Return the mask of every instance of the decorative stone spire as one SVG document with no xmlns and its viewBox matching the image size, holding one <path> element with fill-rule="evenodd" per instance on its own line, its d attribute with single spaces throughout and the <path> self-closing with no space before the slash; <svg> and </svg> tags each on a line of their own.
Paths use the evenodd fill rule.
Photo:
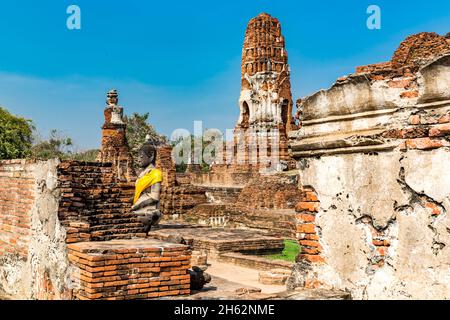
<svg viewBox="0 0 450 320">
<path fill-rule="evenodd" d="M 119 180 L 131 181 L 135 175 L 132 164 L 133 162 L 126 137 L 126 125 L 123 120 L 123 108 L 118 106 L 119 96 L 117 90 L 113 89 L 107 93 L 106 106 L 104 110 L 104 115 L 105 121 L 102 130 L 102 143 L 101 150 L 97 159 L 102 162 L 111 162 L 115 168 L 116 176 Z"/>
<path fill-rule="evenodd" d="M 244 79 L 245 75 L 252 76 L 259 72 L 263 72 L 272 71 L 280 73 L 284 71 L 289 71 L 287 53 L 285 47 L 285 40 L 281 33 L 281 27 L 278 19 L 272 17 L 266 13 L 263 13 L 250 21 L 247 28 L 243 47 L 242 64 L 242 78 Z M 243 87 L 247 87 L 247 83 L 243 81 Z"/>
<path fill-rule="evenodd" d="M 120 106 L 118 106 L 119 97 L 118 93 L 116 89 L 112 89 L 114 90 L 110 90 L 107 94 L 106 106 L 105 111 L 105 125 L 111 124 L 114 125 L 120 125 L 118 126 L 124 125 L 123 118 L 123 108 Z"/>
<path fill-rule="evenodd" d="M 249 146 L 257 147 L 258 161 L 262 158 L 259 154 L 270 154 L 272 150 L 265 150 L 274 145 L 279 145 L 278 153 L 281 159 L 287 159 L 287 132 L 293 128 L 292 105 L 292 98 L 290 80 L 290 69 L 288 63 L 288 56 L 285 46 L 285 40 L 282 34 L 280 23 L 277 19 L 266 13 L 261 14 L 250 20 L 245 35 L 242 54 L 242 87 L 239 100 L 240 114 L 236 129 L 241 135 L 240 139 L 246 140 Z M 254 139 L 269 137 L 264 146 Z"/>
<path fill-rule="evenodd" d="M 118 105 L 118 101 L 119 101 L 118 97 L 118 93 L 116 89 L 111 89 L 107 94 L 107 102 L 106 100 L 107 106 L 114 106 Z"/>
<path fill-rule="evenodd" d="M 288 63 L 288 56 L 285 46 L 285 42 L 278 19 L 271 17 L 268 13 L 263 13 L 249 21 L 245 36 L 242 55 L 242 88 L 239 102 L 241 114 L 238 123 L 240 127 L 261 126 L 266 128 L 275 127 L 284 132 L 289 131 L 293 122 L 292 115 L 292 98 L 290 80 L 290 69 Z"/>
</svg>

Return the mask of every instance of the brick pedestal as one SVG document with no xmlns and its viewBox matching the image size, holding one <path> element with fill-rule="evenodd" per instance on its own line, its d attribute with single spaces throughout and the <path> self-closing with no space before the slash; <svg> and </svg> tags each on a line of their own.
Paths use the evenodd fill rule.
<svg viewBox="0 0 450 320">
<path fill-rule="evenodd" d="M 191 254 L 187 246 L 146 239 L 135 239 L 131 240 L 118 240 L 99 242 L 88 242 L 76 243 L 68 245 L 69 251 L 69 259 L 73 267 L 72 277 L 75 285 L 74 295 L 75 299 L 90 300 L 118 300 L 147 299 L 190 294 L 190 277 L 189 272 Z"/>
</svg>

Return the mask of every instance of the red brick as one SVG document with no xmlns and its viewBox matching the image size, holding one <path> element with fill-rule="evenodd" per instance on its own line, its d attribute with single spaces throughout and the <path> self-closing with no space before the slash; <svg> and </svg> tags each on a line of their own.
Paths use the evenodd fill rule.
<svg viewBox="0 0 450 320">
<path fill-rule="evenodd" d="M 305 260 L 312 263 L 316 263 L 321 264 L 325 263 L 325 260 L 319 255 L 318 255 L 300 254 L 297 259 L 298 261 Z"/>
<path fill-rule="evenodd" d="M 440 215 L 442 213 L 440 208 L 435 204 L 430 202 L 427 202 L 425 206 L 427 207 L 425 208 L 431 209 L 431 214 L 435 216 Z"/>
<path fill-rule="evenodd" d="M 427 138 L 418 138 L 416 139 L 410 139 L 406 141 L 406 144 L 408 148 L 413 149 L 425 150 L 434 149 L 446 146 L 450 146 L 450 143 L 446 142 L 447 141 L 438 140 Z"/>
<path fill-rule="evenodd" d="M 390 246 L 390 242 L 387 240 L 379 240 L 375 239 L 371 242 L 376 246 Z"/>
<path fill-rule="evenodd" d="M 421 122 L 421 116 L 419 115 L 414 115 L 410 117 L 409 122 L 410 124 L 415 125 L 419 125 Z"/>
<path fill-rule="evenodd" d="M 419 96 L 419 92 L 416 90 L 412 90 L 410 91 L 406 91 L 401 93 L 400 96 L 402 98 L 410 99 L 413 98 L 417 98 Z"/>
<path fill-rule="evenodd" d="M 314 222 L 315 220 L 315 215 L 309 214 L 297 214 L 296 217 L 299 221 L 308 222 Z"/>
<path fill-rule="evenodd" d="M 450 123 L 445 123 L 443 124 L 439 124 L 434 126 L 430 128 L 429 132 L 429 136 L 432 137 L 438 137 L 448 135 L 450 134 Z"/>
<path fill-rule="evenodd" d="M 302 225 L 297 225 L 297 232 L 302 233 L 311 234 L 316 233 L 315 226 L 314 224 L 300 224 Z"/>
<path fill-rule="evenodd" d="M 295 208 L 297 212 L 309 211 L 310 212 L 318 212 L 320 205 L 318 202 L 299 202 L 298 204 L 297 202 L 296 208 Z"/>
<path fill-rule="evenodd" d="M 408 87 L 411 83 L 411 79 L 403 79 L 401 80 L 393 80 L 389 81 L 388 85 L 392 88 L 404 88 Z"/>
<path fill-rule="evenodd" d="M 315 192 L 311 191 L 305 191 L 302 195 L 302 201 L 307 202 L 317 202 L 318 200 L 317 194 Z"/>
<path fill-rule="evenodd" d="M 320 253 L 323 251 L 319 248 L 312 248 L 302 247 L 301 249 L 301 253 L 304 254 L 308 254 L 315 255 Z"/>
<path fill-rule="evenodd" d="M 320 245 L 318 241 L 306 240 L 302 240 L 298 242 L 301 243 L 299 244 L 303 246 L 316 247 L 320 247 Z"/>
<path fill-rule="evenodd" d="M 445 123 L 449 123 L 450 121 L 450 114 L 446 114 L 439 118 L 438 122 L 441 124 Z"/>
<path fill-rule="evenodd" d="M 386 247 L 377 247 L 376 249 L 379 255 L 381 256 L 385 256 L 387 253 L 388 248 Z"/>
</svg>

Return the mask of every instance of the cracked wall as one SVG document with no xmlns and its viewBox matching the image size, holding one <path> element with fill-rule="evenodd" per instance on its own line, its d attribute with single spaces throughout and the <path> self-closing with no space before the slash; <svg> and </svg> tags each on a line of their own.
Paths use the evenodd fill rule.
<svg viewBox="0 0 450 320">
<path fill-rule="evenodd" d="M 58 209 L 60 196 L 58 187 L 57 172 L 58 160 L 40 161 L 8 160 L 0 162 L 0 177 L 6 189 L 0 188 L 0 200 L 1 207 L 0 222 L 3 231 L 10 230 L 11 232 L 2 232 L 2 238 L 0 260 L 0 290 L 10 297 L 17 299 L 64 299 L 70 297 L 70 268 L 67 256 L 65 239 L 67 235 L 58 218 Z M 21 237 L 20 241 L 15 239 L 17 235 Z M 22 189 L 19 193 L 18 189 Z"/>
<path fill-rule="evenodd" d="M 419 34 L 409 38 L 401 47 L 414 45 L 412 38 L 430 42 L 431 51 L 421 50 L 420 55 L 403 57 L 404 64 L 390 62 L 358 68 L 358 73 L 339 79 L 331 89 L 321 91 L 300 101 L 303 128 L 290 134 L 290 150 L 297 161 L 302 187 L 313 190 L 318 199 L 310 228 L 301 228 L 297 235 L 301 244 L 307 231 L 317 236 L 320 250 L 316 251 L 320 258 L 311 259 L 301 254 L 290 281 L 290 286 L 331 287 L 350 291 L 354 299 L 450 299 L 450 228 L 449 224 L 450 194 L 450 69 L 449 49 L 437 34 Z"/>
<path fill-rule="evenodd" d="M 387 154 L 371 155 L 360 154 L 328 157 L 308 160 L 307 167 L 302 172 L 303 184 L 313 186 L 320 200 L 320 206 L 316 218 L 316 228 L 320 229 L 320 243 L 323 248 L 321 255 L 327 263 L 318 268 L 318 279 L 331 286 L 350 290 L 355 298 L 448 298 L 450 291 L 450 256 L 448 251 L 450 243 L 450 228 L 447 208 L 450 195 L 450 173 L 443 164 L 450 163 L 450 150 L 439 149 L 428 152 L 414 150 L 404 154 L 399 151 Z"/>
</svg>

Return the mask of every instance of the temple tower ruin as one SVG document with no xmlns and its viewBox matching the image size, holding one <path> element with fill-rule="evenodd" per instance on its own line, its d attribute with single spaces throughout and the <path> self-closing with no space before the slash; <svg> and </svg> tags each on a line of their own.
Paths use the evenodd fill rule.
<svg viewBox="0 0 450 320">
<path fill-rule="evenodd" d="M 292 98 L 290 80 L 290 69 L 288 63 L 288 57 L 279 21 L 264 12 L 258 16 L 250 20 L 246 31 L 242 55 L 242 87 L 239 100 L 240 114 L 238 122 L 235 128 L 235 144 L 240 138 L 241 144 L 245 144 L 245 152 L 237 152 L 237 161 L 249 163 L 256 157 L 258 167 L 264 166 L 269 163 L 274 164 L 272 160 L 268 160 L 275 150 L 280 160 L 287 160 L 289 156 L 287 152 L 287 133 L 293 128 L 292 105 Z M 253 148 L 253 152 L 248 150 Z"/>
<path fill-rule="evenodd" d="M 122 181 L 131 181 L 135 174 L 132 166 L 133 160 L 131 155 L 126 137 L 126 125 L 123 120 L 123 107 L 118 105 L 119 97 L 117 90 L 112 90 L 107 93 L 106 106 L 104 110 L 104 115 L 105 121 L 102 127 L 102 143 L 100 152 L 98 156 L 97 160 L 101 162 L 108 162 L 112 163 L 118 179 Z"/>
</svg>

